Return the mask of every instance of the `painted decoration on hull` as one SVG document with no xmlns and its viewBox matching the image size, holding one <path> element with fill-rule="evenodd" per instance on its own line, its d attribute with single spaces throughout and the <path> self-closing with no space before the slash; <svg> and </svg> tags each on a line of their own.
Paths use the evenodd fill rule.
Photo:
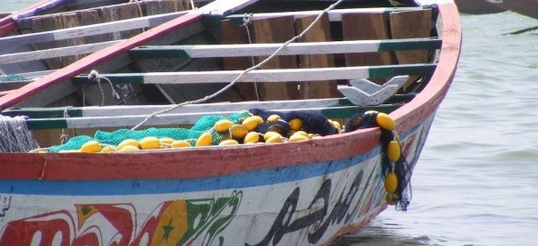
<svg viewBox="0 0 538 246">
<path fill-rule="evenodd" d="M 131 198 L 117 200 L 110 203 L 99 203 L 83 201 L 70 205 L 60 202 L 55 212 L 42 207 L 28 207 L 26 211 L 18 202 L 39 202 L 39 199 L 17 194 L 0 194 L 0 246 L 12 245 L 29 246 L 59 245 L 63 246 L 76 245 L 122 246 L 139 245 L 243 245 L 247 246 L 278 245 L 288 245 L 292 242 L 300 242 L 305 245 L 323 244 L 344 227 L 362 225 L 382 210 L 385 204 L 382 173 L 378 148 L 368 155 L 366 159 L 362 156 L 322 163 L 326 170 L 321 175 L 292 181 L 296 185 L 290 185 L 290 181 L 251 187 L 243 186 L 234 190 L 222 190 L 219 195 L 202 191 L 193 193 L 183 200 L 173 200 L 169 196 L 157 199 L 142 207 L 127 201 Z M 428 127 L 431 123 L 431 119 L 402 137 L 402 151 L 410 163 L 414 163 L 426 139 Z M 278 175 L 291 175 L 297 171 L 296 167 L 289 170 L 280 167 Z M 250 212 L 259 210 L 268 211 L 259 218 Z M 69 196 L 58 196 L 60 201 L 70 201 Z M 312 169 L 312 163 L 301 168 Z M 264 174 L 254 173 L 258 179 Z M 261 196 L 272 198 L 257 199 Z M 42 209 L 40 212 L 31 209 Z M 271 204 L 265 204 L 270 199 Z"/>
<path fill-rule="evenodd" d="M 74 214 L 66 210 L 57 211 L 8 222 L 0 235 L 0 246 L 17 245 L 24 246 L 28 245 L 93 246 L 105 245 L 109 246 L 168 245 L 227 245 L 238 238 L 224 238 L 226 237 L 241 236 L 223 232 L 232 222 L 244 229 L 254 225 L 240 225 L 244 220 L 234 221 L 244 196 L 243 191 L 235 191 L 228 197 L 213 199 L 196 199 L 167 201 L 162 203 L 152 211 L 138 231 L 136 219 L 139 213 L 133 204 L 76 204 Z M 384 189 L 377 158 L 364 169 L 358 170 L 353 168 L 325 177 L 327 179 L 314 178 L 318 181 L 323 180 L 319 186 L 314 188 L 307 185 L 294 185 L 290 190 L 282 204 L 271 204 L 274 208 L 273 219 L 262 222 L 270 226 L 263 229 L 258 228 L 258 233 L 246 243 L 242 242 L 245 246 L 254 245 L 285 245 L 288 240 L 304 232 L 308 233 L 306 241 L 311 244 L 319 244 L 341 226 L 360 222 L 361 218 L 368 215 L 372 208 L 378 208 L 383 205 Z M 305 201 L 310 205 L 306 208 L 300 207 Z M 309 196 L 314 191 L 315 196 Z"/>
<path fill-rule="evenodd" d="M 266 235 L 260 242 L 253 244 L 245 244 L 245 246 L 255 246 L 278 245 L 285 234 L 308 228 L 307 239 L 309 243 L 314 244 L 318 243 L 330 226 L 336 224 L 347 224 L 365 214 L 370 206 L 381 206 L 380 199 L 377 199 L 382 190 L 380 180 L 374 181 L 380 175 L 376 175 L 379 169 L 373 168 L 368 174 L 364 174 L 363 170 L 360 170 L 356 176 L 348 182 L 349 187 L 344 187 L 339 195 L 331 194 L 332 179 L 326 179 L 321 186 L 307 208 L 311 212 L 303 216 L 298 216 L 297 210 L 298 202 L 300 195 L 300 188 L 296 187 L 293 191 L 287 198 L 270 229 Z M 371 186 L 376 189 L 368 189 L 368 185 L 375 181 L 377 183 Z M 337 197 L 336 201 L 331 201 L 330 197 Z"/>
<path fill-rule="evenodd" d="M 136 234 L 136 208 L 130 204 L 83 204 L 75 205 L 76 212 L 74 216 L 66 210 L 61 210 L 9 222 L 3 229 L 0 241 L 0 246 L 27 245 L 93 246 L 104 245 L 124 246 L 131 245 L 158 245 L 163 246 L 174 245 L 191 245 L 194 240 L 202 240 L 203 245 L 214 245 L 214 241 L 218 240 L 219 245 L 223 245 L 223 238 L 218 236 L 220 232 L 226 228 L 237 213 L 243 195 L 241 191 L 235 191 L 228 197 L 213 199 L 201 199 L 166 201 L 159 205 L 147 218 L 140 231 Z"/>
</svg>

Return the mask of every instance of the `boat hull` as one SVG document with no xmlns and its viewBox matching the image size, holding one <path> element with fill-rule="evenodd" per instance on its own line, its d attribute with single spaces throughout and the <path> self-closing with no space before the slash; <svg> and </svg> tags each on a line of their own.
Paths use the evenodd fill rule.
<svg viewBox="0 0 538 246">
<path fill-rule="evenodd" d="M 169 245 L 321 245 L 330 243 L 336 236 L 354 231 L 363 226 L 386 207 L 381 160 L 382 154 L 379 146 L 363 153 L 340 159 L 280 167 L 270 167 L 265 169 L 197 179 L 180 178 L 176 179 L 146 179 L 142 177 L 135 179 L 105 180 L 0 180 L 0 193 L 3 203 L 0 245 L 79 245 L 152 245 L 166 239 Z M 422 149 L 434 116 L 433 113 L 423 121 L 401 134 L 403 150 L 408 163 L 413 167 Z"/>
</svg>

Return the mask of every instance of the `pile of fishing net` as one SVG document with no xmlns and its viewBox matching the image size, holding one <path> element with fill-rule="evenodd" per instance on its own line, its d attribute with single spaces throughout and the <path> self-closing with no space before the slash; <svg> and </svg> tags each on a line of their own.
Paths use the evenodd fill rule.
<svg viewBox="0 0 538 246">
<path fill-rule="evenodd" d="M 239 144 L 246 143 L 245 138 L 249 132 L 254 132 L 258 134 L 261 142 L 265 141 L 262 136 L 269 132 L 275 132 L 279 134 L 282 140 L 291 138 L 294 133 L 299 131 L 310 134 L 310 137 L 330 135 L 339 133 L 341 128 L 339 123 L 331 120 L 317 112 L 311 111 L 299 111 L 285 112 L 269 111 L 261 109 L 250 109 L 252 110 L 239 112 L 226 117 L 219 115 L 210 115 L 202 117 L 190 128 L 151 128 L 143 130 L 136 130 L 122 129 L 111 132 L 97 130 L 93 136 L 88 136 L 84 135 L 72 137 L 66 143 L 49 148 L 48 152 L 53 153 L 81 150 L 85 143 L 92 141 L 96 141 L 103 146 L 119 146 L 124 140 L 135 140 L 140 141 L 146 138 L 150 137 L 158 139 L 169 139 L 186 141 L 192 146 L 197 146 L 196 142 L 205 134 L 210 134 L 211 145 L 218 145 L 227 140 L 234 140 Z M 250 127 L 246 121 L 254 115 L 262 119 L 254 127 Z M 218 130 L 220 122 L 229 122 L 229 125 L 223 130 Z M 296 122 L 300 122 L 298 126 Z"/>
</svg>

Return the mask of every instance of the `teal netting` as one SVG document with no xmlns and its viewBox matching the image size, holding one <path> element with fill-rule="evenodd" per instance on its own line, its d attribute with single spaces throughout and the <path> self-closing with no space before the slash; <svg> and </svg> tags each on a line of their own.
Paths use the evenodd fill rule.
<svg viewBox="0 0 538 246">
<path fill-rule="evenodd" d="M 49 152 L 56 153 L 62 150 L 76 150 L 81 148 L 84 143 L 92 140 L 96 140 L 102 144 L 113 145 L 117 145 L 122 141 L 126 139 L 132 139 L 139 140 L 149 136 L 160 138 L 168 137 L 178 140 L 190 140 L 195 141 L 201 134 L 210 130 L 216 122 L 223 119 L 227 119 L 235 123 L 239 123 L 245 118 L 250 116 L 250 112 L 244 111 L 225 117 L 218 115 L 213 115 L 205 116 L 198 120 L 190 129 L 180 128 L 151 128 L 143 130 L 134 130 L 122 129 L 111 132 L 97 130 L 93 137 L 84 135 L 78 136 L 72 138 L 64 144 L 54 146 L 49 149 Z M 212 132 L 213 138 L 213 144 L 218 144 L 219 141 L 228 136 L 214 132 Z"/>
<path fill-rule="evenodd" d="M 24 81 L 28 80 L 28 79 L 20 75 L 14 74 L 10 74 L 6 75 L 0 76 L 0 82 L 5 82 L 20 81 Z"/>
</svg>

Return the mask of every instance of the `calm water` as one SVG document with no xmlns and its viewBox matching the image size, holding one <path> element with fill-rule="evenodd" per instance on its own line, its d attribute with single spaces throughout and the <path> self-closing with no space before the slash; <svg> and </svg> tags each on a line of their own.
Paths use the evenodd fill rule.
<svg viewBox="0 0 538 246">
<path fill-rule="evenodd" d="M 507 245 L 527 246 L 538 245 L 538 112 L 538 31 L 515 35 L 502 35 L 521 29 L 538 26 L 538 21 L 509 12 L 499 14 L 475 16 L 462 14 L 461 19 L 464 35 L 463 50 L 456 78 L 445 101 L 439 109 L 427 142 L 412 179 L 413 199 L 408 212 L 397 212 L 391 207 L 358 234 L 344 239 L 339 245 L 367 246 L 416 245 L 467 245 L 484 246 Z M 16 10 L 34 0 L 2 0 L 0 12 Z"/>
</svg>

